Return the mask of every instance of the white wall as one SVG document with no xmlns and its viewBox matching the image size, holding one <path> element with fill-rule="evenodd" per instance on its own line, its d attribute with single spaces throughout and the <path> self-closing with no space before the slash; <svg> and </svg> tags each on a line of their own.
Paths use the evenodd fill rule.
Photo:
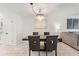
<svg viewBox="0 0 79 59">
<path fill-rule="evenodd" d="M 56 30 L 54 25 L 56 24 L 60 24 L 61 25 L 60 30 L 61 31 L 67 30 L 66 29 L 66 18 L 65 17 L 57 16 L 57 17 L 52 15 L 50 16 L 46 16 L 47 20 L 47 28 L 43 29 L 38 29 L 33 26 L 34 25 L 33 20 L 34 22 L 34 16 L 29 16 L 31 17 L 28 16 L 24 17 L 23 20 L 23 35 L 24 37 L 28 35 L 29 35 L 33 34 L 31 33 L 35 31 L 38 32 L 40 33 L 38 34 L 42 34 L 42 36 L 45 31 L 51 32 L 49 33 L 55 35 L 56 33 L 56 31 L 54 30 Z"/>
</svg>

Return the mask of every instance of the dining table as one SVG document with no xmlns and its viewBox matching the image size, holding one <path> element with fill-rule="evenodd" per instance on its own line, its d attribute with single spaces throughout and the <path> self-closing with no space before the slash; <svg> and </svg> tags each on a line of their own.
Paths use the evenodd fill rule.
<svg viewBox="0 0 79 59">
<path fill-rule="evenodd" d="M 39 35 L 40 37 L 40 41 L 42 41 L 46 40 L 46 36 L 48 35 Z M 28 37 L 29 35 L 27 36 L 22 39 L 23 41 L 27 41 L 28 39 Z M 35 35 L 30 35 L 32 36 L 37 36 Z"/>
</svg>

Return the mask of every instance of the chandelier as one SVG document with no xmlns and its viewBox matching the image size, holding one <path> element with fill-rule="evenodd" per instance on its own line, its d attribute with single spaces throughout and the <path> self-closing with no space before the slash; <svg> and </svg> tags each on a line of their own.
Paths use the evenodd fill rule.
<svg viewBox="0 0 79 59">
<path fill-rule="evenodd" d="M 42 9 L 40 8 L 38 8 L 38 12 L 36 12 L 34 8 L 34 4 L 32 3 L 29 4 L 32 6 L 32 9 L 35 15 L 35 19 L 40 21 L 45 20 L 45 15 L 41 13 Z"/>
</svg>

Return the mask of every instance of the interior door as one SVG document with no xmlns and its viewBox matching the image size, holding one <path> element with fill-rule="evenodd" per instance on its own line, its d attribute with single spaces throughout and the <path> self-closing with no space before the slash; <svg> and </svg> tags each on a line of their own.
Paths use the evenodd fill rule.
<svg viewBox="0 0 79 59">
<path fill-rule="evenodd" d="M 14 20 L 12 19 L 5 19 L 3 23 L 3 32 L 2 36 L 1 41 L 3 44 L 15 44 L 16 42 L 16 24 Z"/>
</svg>

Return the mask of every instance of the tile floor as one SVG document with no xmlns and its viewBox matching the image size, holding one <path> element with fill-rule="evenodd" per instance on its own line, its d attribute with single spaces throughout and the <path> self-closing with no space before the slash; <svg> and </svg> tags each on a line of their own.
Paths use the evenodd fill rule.
<svg viewBox="0 0 79 59">
<path fill-rule="evenodd" d="M 28 56 L 29 54 L 28 55 L 29 51 L 28 53 L 29 50 L 28 41 L 24 41 L 20 44 L 16 45 L 1 45 L 0 43 L 0 56 Z M 58 56 L 79 56 L 79 51 L 76 50 L 65 44 L 61 42 L 59 42 L 58 45 L 57 49 L 58 47 Z M 54 51 L 52 52 L 48 52 L 48 56 L 54 56 Z M 32 54 L 30 55 L 34 56 L 38 56 L 38 52 L 32 52 Z M 46 55 L 45 52 L 41 52 L 41 56 L 45 56 Z"/>
</svg>

